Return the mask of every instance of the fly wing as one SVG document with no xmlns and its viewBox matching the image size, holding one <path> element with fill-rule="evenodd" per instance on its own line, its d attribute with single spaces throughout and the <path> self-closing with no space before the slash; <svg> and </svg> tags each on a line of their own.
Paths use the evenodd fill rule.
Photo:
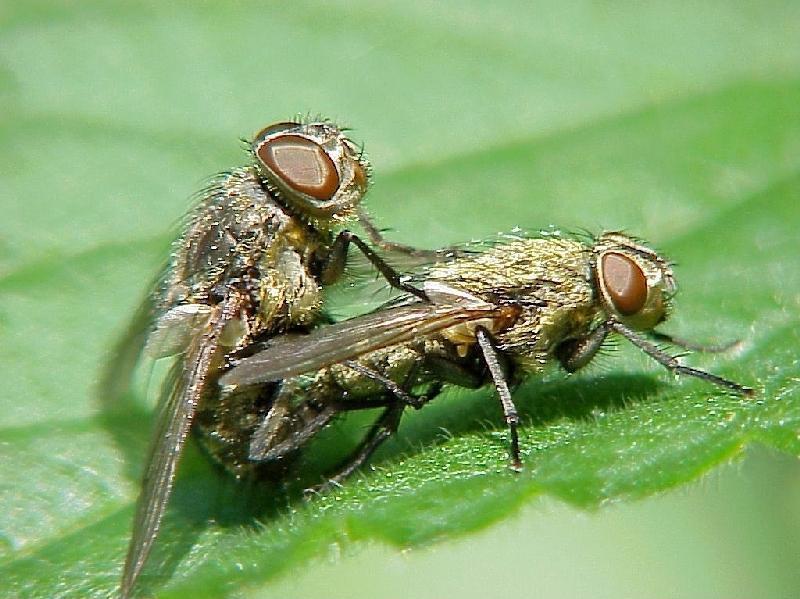
<svg viewBox="0 0 800 599">
<path fill-rule="evenodd" d="M 130 388 L 134 372 L 142 354 L 154 322 L 156 309 L 154 294 L 149 292 L 138 307 L 132 320 L 124 334 L 118 341 L 110 353 L 110 358 L 103 368 L 96 392 L 103 406 L 110 411 L 119 409 L 120 402 Z"/>
<path fill-rule="evenodd" d="M 409 341 L 417 337 L 435 333 L 456 325 L 476 320 L 500 316 L 500 308 L 491 304 L 470 304 L 457 302 L 450 305 L 416 303 L 411 305 L 385 309 L 334 324 L 322 326 L 307 335 L 299 336 L 283 336 L 270 341 L 266 349 L 242 360 L 219 380 L 221 385 L 243 385 L 280 380 L 339 363 L 388 346 Z"/>
<path fill-rule="evenodd" d="M 178 365 L 170 393 L 160 408 L 140 496 L 137 502 L 133 533 L 124 569 L 121 587 L 121 596 L 126 599 L 132 590 L 156 539 L 173 486 L 177 465 L 199 401 L 211 373 L 211 363 L 219 347 L 219 338 L 226 323 L 238 312 L 240 300 L 228 298 L 213 310 L 203 331 L 189 347 Z"/>
</svg>

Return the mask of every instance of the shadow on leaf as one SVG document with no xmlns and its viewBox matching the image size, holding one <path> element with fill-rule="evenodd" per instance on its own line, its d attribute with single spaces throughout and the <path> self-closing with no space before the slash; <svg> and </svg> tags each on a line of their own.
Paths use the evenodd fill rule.
<svg viewBox="0 0 800 599">
<path fill-rule="evenodd" d="M 534 378 L 522 384 L 513 394 L 524 427 L 541 426 L 560 419 L 589 419 L 602 412 L 624 408 L 628 403 L 646 400 L 658 391 L 662 385 L 654 375 L 636 374 L 619 374 L 594 378 L 585 377 L 545 381 Z M 446 393 L 424 408 L 420 414 L 409 414 L 402 424 L 398 440 L 379 454 L 383 458 L 408 452 L 441 439 L 444 433 L 448 437 L 483 431 L 488 428 L 500 430 L 504 428 L 500 406 L 492 391 L 485 388 L 477 391 L 455 390 Z"/>
</svg>

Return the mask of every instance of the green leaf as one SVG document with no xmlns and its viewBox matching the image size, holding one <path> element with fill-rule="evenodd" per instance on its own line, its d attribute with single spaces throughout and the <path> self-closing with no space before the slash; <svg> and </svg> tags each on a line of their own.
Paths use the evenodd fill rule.
<svg viewBox="0 0 800 599">
<path fill-rule="evenodd" d="M 758 388 L 753 401 L 727 396 L 697 380 L 674 380 L 627 347 L 585 372 L 568 378 L 557 372 L 525 384 L 515 397 L 526 422 L 522 435 L 526 470 L 515 476 L 506 467 L 506 437 L 495 401 L 488 392 L 451 391 L 405 421 L 398 437 L 373 460 L 374 468 L 335 492 L 304 503 L 293 491 L 238 485 L 214 472 L 191 447 L 184 459 L 171 509 L 141 586 L 162 596 L 213 596 L 257 591 L 280 574 L 300 573 L 310 561 L 370 540 L 406 548 L 469 534 L 514 513 L 536 496 L 547 495 L 583 509 L 657 494 L 697 478 L 756 443 L 800 455 L 800 401 L 797 350 L 800 334 L 800 15 L 793 2 L 656 4 L 624 8 L 605 4 L 369 3 L 226 3 L 88 2 L 29 2 L 3 6 L 0 45 L 0 195 L 5 220 L 0 240 L 0 353 L 5 391 L 0 402 L 0 577 L 12 597 L 108 596 L 119 580 L 150 425 L 150 407 L 137 400 L 110 412 L 95 386 L 110 349 L 166 255 L 171 229 L 206 176 L 242 161 L 237 139 L 296 112 L 319 111 L 354 125 L 376 168 L 369 210 L 398 240 L 433 248 L 514 228 L 624 229 L 652 241 L 674 260 L 681 291 L 669 331 L 698 340 L 744 340 L 741 349 L 728 355 L 688 357 L 688 362 Z M 309 462 L 308 478 L 318 477 L 326 450 L 341 451 L 363 433 L 363 416 L 327 431 Z"/>
</svg>

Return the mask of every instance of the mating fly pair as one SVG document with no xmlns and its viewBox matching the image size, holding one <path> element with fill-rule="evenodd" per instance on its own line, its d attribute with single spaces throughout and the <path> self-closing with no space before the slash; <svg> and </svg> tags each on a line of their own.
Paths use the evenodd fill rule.
<svg viewBox="0 0 800 599">
<path fill-rule="evenodd" d="M 692 348 L 653 330 L 667 317 L 675 286 L 670 265 L 654 251 L 622 233 L 606 233 L 589 243 L 557 236 L 508 239 L 474 252 L 422 252 L 383 240 L 358 207 L 367 187 L 368 166 L 361 154 L 336 126 L 326 123 L 280 123 L 262 130 L 250 145 L 252 164 L 220 176 L 189 216 L 184 233 L 175 244 L 170 264 L 119 357 L 124 362 L 145 346 L 141 331 L 148 332 L 145 352 L 152 358 L 175 356 L 175 362 L 159 412 L 120 591 L 129 596 L 154 543 L 173 485 L 177 465 L 190 428 L 211 456 L 235 475 L 279 471 L 336 416 L 350 410 L 384 408 L 363 442 L 330 480 L 337 483 L 356 470 L 397 427 L 406 406 L 421 407 L 446 384 L 474 387 L 494 383 L 510 433 L 512 467 L 521 467 L 517 415 L 509 388 L 554 360 L 572 372 L 588 363 L 611 333 L 622 335 L 671 371 L 698 377 L 737 393 L 751 394 L 749 387 L 680 364 L 652 341 L 670 342 Z M 326 324 L 322 309 L 322 288 L 341 276 L 349 244 L 353 242 L 391 285 L 404 293 L 396 301 L 374 312 L 335 324 Z M 358 216 L 377 248 L 420 254 L 434 261 L 408 284 L 365 243 L 342 227 Z"/>
</svg>

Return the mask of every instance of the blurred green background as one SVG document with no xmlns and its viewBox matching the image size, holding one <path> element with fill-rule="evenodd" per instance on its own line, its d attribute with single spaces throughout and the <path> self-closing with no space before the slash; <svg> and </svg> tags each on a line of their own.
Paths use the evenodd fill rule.
<svg viewBox="0 0 800 599">
<path fill-rule="evenodd" d="M 108 597 L 120 576 L 152 410 L 141 396 L 108 414 L 95 388 L 104 360 L 167 252 L 174 226 L 208 176 L 244 160 L 238 139 L 297 113 L 324 114 L 352 127 L 375 167 L 368 209 L 396 240 L 433 247 L 522 228 L 625 229 L 653 242 L 676 261 L 681 293 L 670 331 L 701 340 L 745 339 L 740 353 L 691 359 L 692 363 L 758 387 L 757 401 L 730 399 L 696 381 L 677 382 L 625 348 L 575 378 L 553 374 L 524 386 L 517 398 L 528 425 L 522 434 L 527 470 L 516 479 L 505 468 L 505 433 L 489 393 L 451 393 L 408 419 L 399 438 L 375 460 L 376 471 L 311 504 L 261 488 L 242 489 L 216 475 L 193 450 L 185 458 L 173 507 L 142 586 L 158 596 L 329 597 L 474 597 L 505 593 L 526 597 L 797 597 L 800 579 L 800 370 L 800 6 L 795 2 L 654 2 L 623 6 L 605 2 L 138 2 L 0 2 L 0 370 L 0 592 L 10 597 Z M 345 439 L 357 433 L 359 422 L 333 431 Z"/>
</svg>

